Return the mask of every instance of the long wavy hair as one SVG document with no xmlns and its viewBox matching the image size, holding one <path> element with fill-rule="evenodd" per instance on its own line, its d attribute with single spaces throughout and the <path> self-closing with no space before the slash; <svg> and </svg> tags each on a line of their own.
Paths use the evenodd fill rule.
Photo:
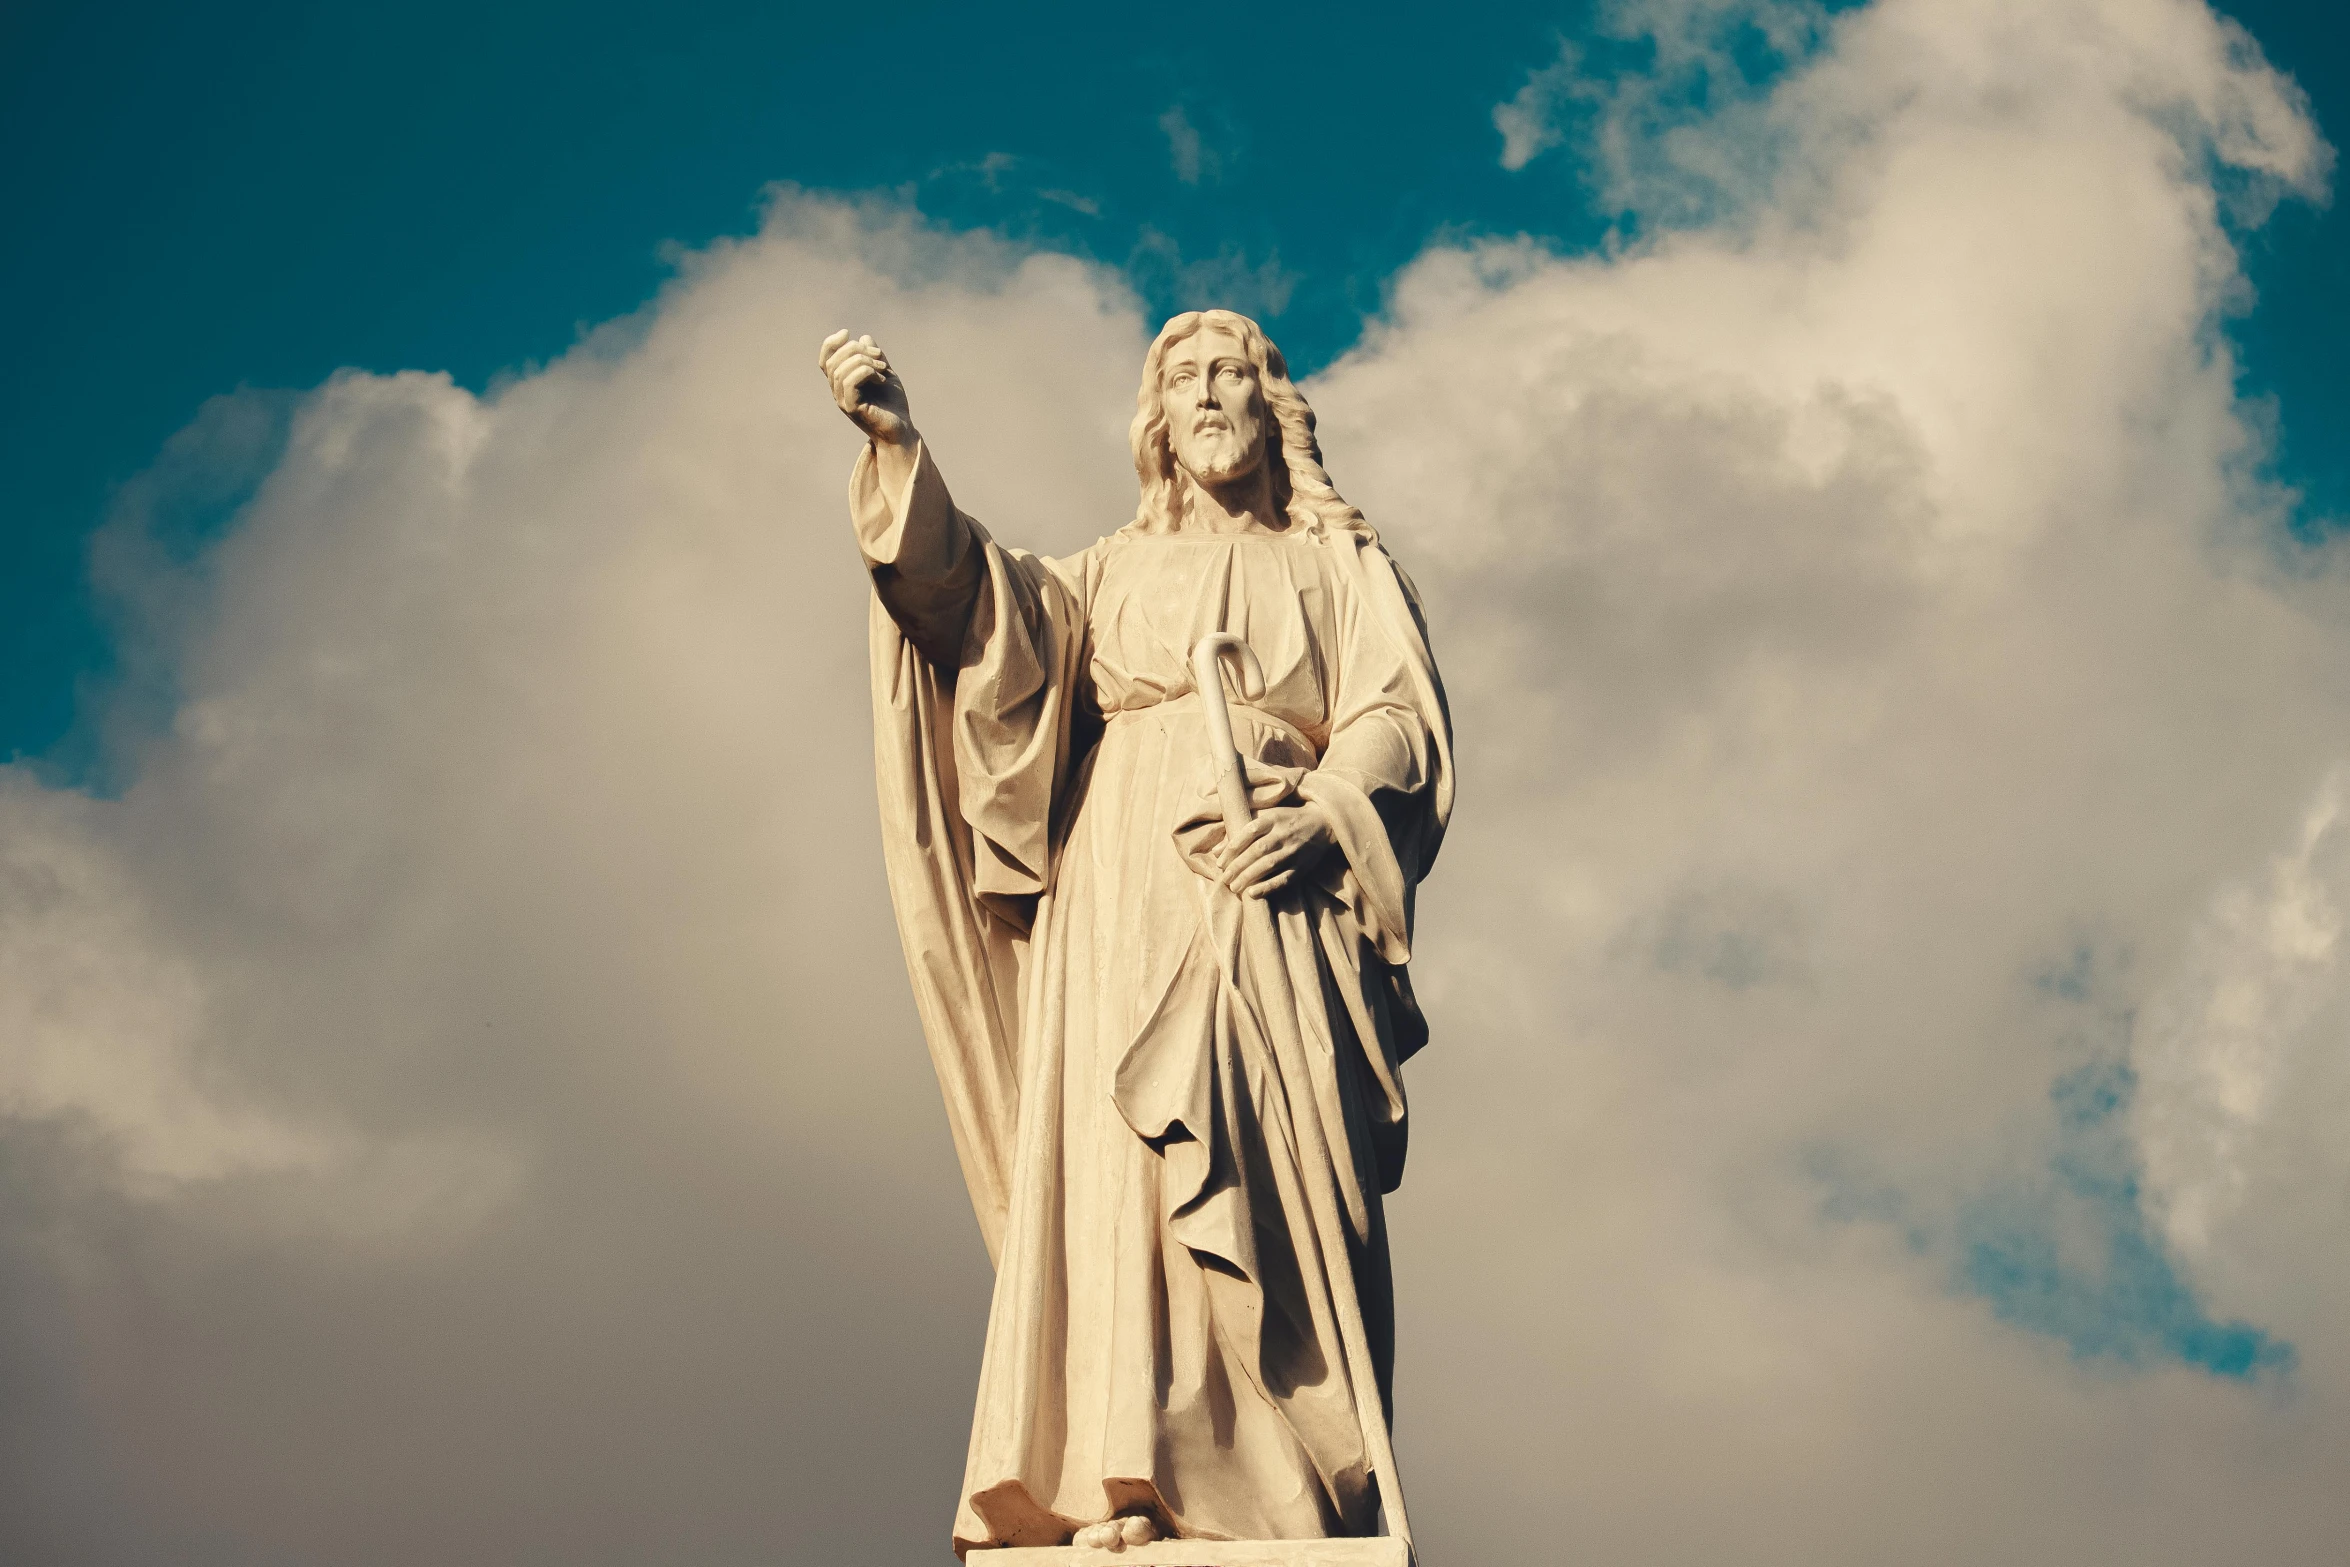
<svg viewBox="0 0 2350 1567">
<path fill-rule="evenodd" d="M 1265 454 L 1274 504 L 1297 526 L 1318 537 L 1333 531 L 1351 532 L 1376 543 L 1377 535 L 1360 512 L 1337 493 L 1323 465 L 1313 411 L 1289 378 L 1284 357 L 1254 320 L 1229 310 L 1183 312 L 1166 323 L 1146 354 L 1130 441 L 1141 490 L 1139 510 L 1129 529 L 1146 533 L 1176 532 L 1190 515 L 1197 485 L 1175 460 L 1161 381 L 1165 357 L 1172 347 L 1208 328 L 1219 328 L 1237 337 L 1255 369 L 1268 413 Z"/>
</svg>

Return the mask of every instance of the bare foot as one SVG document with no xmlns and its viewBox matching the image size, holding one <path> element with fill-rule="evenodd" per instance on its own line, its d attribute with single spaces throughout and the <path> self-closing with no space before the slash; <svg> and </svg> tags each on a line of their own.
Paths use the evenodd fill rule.
<svg viewBox="0 0 2350 1567">
<path fill-rule="evenodd" d="M 1079 1547 L 1117 1552 L 1129 1546 L 1141 1546 L 1157 1540 L 1159 1536 L 1155 1523 L 1150 1517 L 1137 1515 L 1115 1518 L 1082 1527 L 1074 1535 L 1072 1544 Z"/>
</svg>

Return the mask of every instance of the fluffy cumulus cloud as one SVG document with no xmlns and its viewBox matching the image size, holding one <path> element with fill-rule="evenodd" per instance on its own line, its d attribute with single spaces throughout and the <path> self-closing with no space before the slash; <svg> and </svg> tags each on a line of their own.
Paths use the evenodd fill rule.
<svg viewBox="0 0 2350 1567">
<path fill-rule="evenodd" d="M 1577 145 L 1651 237 L 1601 259 L 1507 241 L 1436 249 L 1405 272 L 1364 344 L 1312 384 L 1334 473 L 1422 580 L 1460 720 L 1464 786 L 1417 964 L 1439 1039 L 1413 1066 L 1419 1137 L 1399 1204 L 1403 1455 L 1427 1552 L 1458 1559 L 2335 1561 L 2350 1529 L 2350 1294 L 2346 922 L 2350 885 L 2350 582 L 2266 484 L 2220 328 L 2244 293 L 2228 226 L 2325 183 L 2328 154 L 2294 92 L 2241 36 L 2187 0 L 1884 0 L 1860 11 L 1651 6 L 1661 71 L 1734 26 L 1777 28 L 1795 64 L 1769 88 L 1694 112 L 1619 82 L 1555 132 L 1535 92 L 1513 146 Z M 961 502 L 1013 540 L 1067 550 L 1130 514 L 1122 425 L 1148 323 L 1116 274 L 867 206 L 782 191 L 760 235 L 701 254 L 647 311 L 484 398 L 430 375 L 343 376 L 289 406 L 217 406 L 131 496 L 105 551 L 144 691 L 115 727 L 124 786 L 100 799 L 0 773 L 0 1251 L 0 1519 L 13 1557 L 69 1563 L 924 1559 L 943 1552 L 988 1283 L 905 996 L 872 830 L 860 580 L 841 510 L 852 439 L 815 380 L 814 341 L 851 321 L 889 343 Z M 190 561 L 155 542 L 209 461 L 257 478 L 228 535 Z"/>
</svg>

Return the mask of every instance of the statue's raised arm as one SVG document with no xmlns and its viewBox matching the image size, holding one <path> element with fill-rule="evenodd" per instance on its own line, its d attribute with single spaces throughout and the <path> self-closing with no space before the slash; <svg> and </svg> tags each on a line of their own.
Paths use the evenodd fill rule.
<svg viewBox="0 0 2350 1567">
<path fill-rule="evenodd" d="M 860 543 L 883 605 L 915 646 L 935 664 L 954 665 L 980 578 L 976 529 L 956 511 L 912 421 L 907 388 L 871 335 L 854 336 L 844 328 L 825 338 L 818 356 L 837 405 L 869 441 L 852 477 L 852 508 Z"/>
</svg>

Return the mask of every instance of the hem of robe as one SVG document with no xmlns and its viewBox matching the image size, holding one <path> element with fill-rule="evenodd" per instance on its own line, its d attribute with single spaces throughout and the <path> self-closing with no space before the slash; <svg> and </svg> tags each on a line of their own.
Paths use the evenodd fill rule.
<svg viewBox="0 0 2350 1567">
<path fill-rule="evenodd" d="M 1166 1503 L 1155 1482 L 1144 1477 L 1110 1477 L 1102 1481 L 1106 1509 L 1097 1516 L 1074 1518 L 1038 1503 L 1023 1481 L 1005 1480 L 972 1495 L 967 1503 L 987 1528 L 990 1537 L 976 1540 L 956 1533 L 951 1544 L 958 1559 L 965 1559 L 969 1551 L 1015 1547 L 1068 1547 L 1077 1530 L 1126 1516 L 1148 1516 L 1159 1529 L 1161 1541 L 1226 1541 L 1237 1537 L 1213 1531 L 1186 1528 L 1180 1515 Z M 1269 1536 L 1305 1540 L 1377 1537 L 1323 1534 L 1306 1536 Z"/>
</svg>

